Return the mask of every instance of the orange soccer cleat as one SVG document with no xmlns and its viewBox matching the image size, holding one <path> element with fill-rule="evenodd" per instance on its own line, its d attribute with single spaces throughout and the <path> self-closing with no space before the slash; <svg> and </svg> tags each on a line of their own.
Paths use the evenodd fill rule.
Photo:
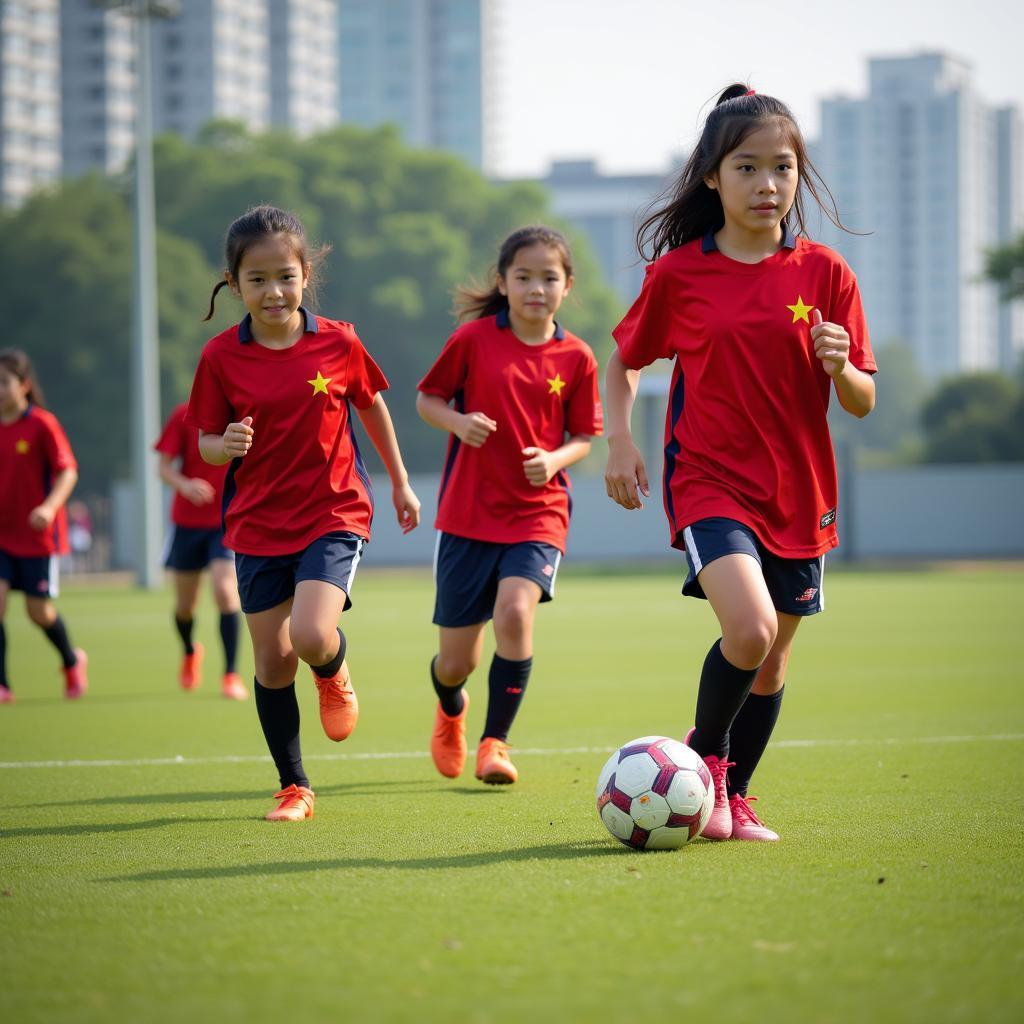
<svg viewBox="0 0 1024 1024">
<path fill-rule="evenodd" d="M 74 665 L 64 669 L 65 681 L 65 695 L 67 699 L 77 699 L 84 695 L 88 688 L 87 668 L 88 658 L 85 651 L 80 648 L 75 648 L 76 661 Z"/>
<path fill-rule="evenodd" d="M 469 703 L 469 695 L 463 690 L 464 705 L 461 712 L 453 717 L 444 713 L 439 702 L 436 709 L 434 730 L 431 740 L 431 755 L 435 766 L 442 775 L 449 778 L 457 778 L 463 771 L 467 754 L 467 746 L 465 736 L 466 719 Z"/>
<path fill-rule="evenodd" d="M 312 673 L 319 692 L 320 719 L 325 733 L 330 739 L 339 742 L 347 738 L 355 728 L 358 720 L 358 701 L 347 672 L 347 665 L 343 663 L 336 677 L 329 679 L 323 679 Z"/>
<path fill-rule="evenodd" d="M 222 694 L 225 698 L 235 700 L 244 700 L 249 697 L 249 693 L 242 680 L 239 674 L 234 672 L 229 672 L 224 675 L 222 681 Z"/>
<path fill-rule="evenodd" d="M 508 757 L 508 746 L 504 741 L 486 736 L 481 742 L 477 752 L 476 778 L 488 784 L 496 785 L 516 783 L 519 773 Z"/>
<path fill-rule="evenodd" d="M 267 813 L 265 817 L 267 821 L 301 821 L 314 816 L 315 793 L 307 787 L 292 784 L 276 793 L 274 799 L 282 801 L 275 809 Z"/>
<path fill-rule="evenodd" d="M 203 645 L 197 642 L 193 646 L 193 653 L 184 655 L 179 675 L 179 681 L 182 688 L 188 690 L 196 690 L 202 683 L 202 665 L 205 651 Z"/>
</svg>

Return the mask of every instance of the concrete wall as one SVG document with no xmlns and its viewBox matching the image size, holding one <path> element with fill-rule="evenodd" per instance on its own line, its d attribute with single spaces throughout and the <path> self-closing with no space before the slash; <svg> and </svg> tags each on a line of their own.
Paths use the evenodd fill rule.
<svg viewBox="0 0 1024 1024">
<path fill-rule="evenodd" d="M 883 470 L 841 471 L 840 547 L 834 556 L 847 561 L 904 560 L 1024 557 L 1024 464 L 966 466 L 920 466 Z M 571 563 L 620 562 L 682 558 L 670 549 L 668 529 L 661 502 L 660 483 L 642 510 L 627 512 L 608 500 L 600 477 L 577 477 L 574 481 L 574 506 L 567 557 Z M 390 486 L 386 478 L 375 479 L 376 511 L 372 542 L 366 553 L 366 566 L 432 565 L 436 535 L 433 526 L 439 477 L 433 474 L 413 476 L 412 485 L 424 506 L 422 526 L 404 538 L 399 531 L 390 501 Z M 129 568 L 134 555 L 133 494 L 127 484 L 115 486 L 112 515 L 114 567 Z"/>
</svg>

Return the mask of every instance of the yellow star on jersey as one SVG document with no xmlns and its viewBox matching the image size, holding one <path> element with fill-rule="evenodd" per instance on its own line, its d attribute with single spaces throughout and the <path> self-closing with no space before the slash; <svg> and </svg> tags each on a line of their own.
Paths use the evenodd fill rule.
<svg viewBox="0 0 1024 1024">
<path fill-rule="evenodd" d="M 311 380 L 307 380 L 307 383 L 311 385 L 313 389 L 312 395 L 320 393 L 328 394 L 328 390 L 327 385 L 331 383 L 332 378 L 324 378 L 318 369 L 316 378 Z"/>
<path fill-rule="evenodd" d="M 550 386 L 549 394 L 554 394 L 560 396 L 561 390 L 565 387 L 567 382 L 563 381 L 560 377 L 560 374 L 556 372 L 556 377 L 552 379 L 547 379 L 547 382 Z"/>
<path fill-rule="evenodd" d="M 787 305 L 786 308 L 792 311 L 793 315 L 792 324 L 802 320 L 809 323 L 809 313 L 814 308 L 813 305 L 808 305 L 804 303 L 802 296 L 798 296 L 797 303 L 793 305 Z"/>
<path fill-rule="evenodd" d="M 19 454 L 23 455 L 28 453 L 30 449 L 29 441 L 25 439 L 19 439 L 15 445 L 15 451 Z"/>
</svg>

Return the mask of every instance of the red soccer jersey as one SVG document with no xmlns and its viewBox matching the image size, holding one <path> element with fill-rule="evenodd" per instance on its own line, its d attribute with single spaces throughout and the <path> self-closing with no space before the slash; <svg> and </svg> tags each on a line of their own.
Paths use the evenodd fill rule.
<svg viewBox="0 0 1024 1024">
<path fill-rule="evenodd" d="M 195 376 L 185 421 L 204 432 L 222 433 L 229 423 L 253 416 L 254 443 L 246 456 L 232 461 L 225 482 L 225 546 L 244 554 L 275 555 L 299 552 L 317 538 L 334 531 L 347 531 L 369 539 L 373 508 L 371 484 L 359 453 L 351 421 L 350 403 L 361 409 L 371 407 L 376 394 L 388 386 L 384 375 L 364 349 L 351 324 L 314 316 L 303 309 L 307 329 L 294 346 L 281 350 L 266 348 L 253 339 L 250 318 L 212 338 L 204 348 Z"/>
<path fill-rule="evenodd" d="M 68 553 L 66 510 L 62 507 L 58 512 L 51 526 L 45 531 L 34 530 L 28 523 L 29 514 L 47 498 L 57 475 L 64 470 L 78 466 L 63 429 L 53 414 L 30 403 L 24 414 L 12 423 L 0 425 L 0 549 L 17 557 L 42 557 Z"/>
<path fill-rule="evenodd" d="M 768 549 L 786 558 L 815 558 L 837 545 L 836 525 L 837 487 L 835 463 L 826 416 L 832 382 L 814 353 L 810 333 L 812 309 L 819 309 L 824 320 L 843 326 L 850 336 L 850 363 L 864 372 L 876 371 L 855 276 L 839 255 L 824 246 L 788 235 L 781 251 L 754 265 L 737 262 L 719 252 L 711 234 L 663 255 L 649 266 L 641 294 L 614 332 L 623 364 L 636 370 L 659 358 L 675 358 L 666 422 L 664 500 L 674 546 L 684 548 L 682 529 L 706 517 L 729 517 L 748 525 Z"/>
<path fill-rule="evenodd" d="M 195 427 L 185 423 L 187 403 L 182 403 L 173 410 L 164 427 L 162 434 L 154 447 L 156 451 L 175 459 L 181 459 L 180 472 L 189 479 L 200 478 L 211 484 L 215 492 L 214 501 L 205 505 L 196 505 L 177 492 L 174 496 L 171 511 L 171 522 L 178 526 L 194 529 L 220 529 L 222 521 L 222 498 L 227 466 L 215 466 L 205 462 L 199 454 L 198 445 L 199 430 Z"/>
<path fill-rule="evenodd" d="M 433 366 L 418 385 L 419 391 L 453 401 L 460 412 L 482 412 L 497 422 L 497 429 L 479 449 L 463 444 L 454 434 L 450 436 L 439 496 L 436 529 L 471 539 L 500 543 L 539 541 L 551 544 L 564 553 L 571 506 L 569 477 L 562 470 L 543 487 L 533 487 L 524 474 L 522 448 L 534 446 L 551 451 L 563 445 L 567 434 L 600 435 L 602 428 L 602 411 L 598 387 L 596 359 L 587 344 L 558 325 L 554 337 L 542 345 L 527 345 L 513 333 L 506 313 L 465 323 L 453 333 Z"/>
</svg>

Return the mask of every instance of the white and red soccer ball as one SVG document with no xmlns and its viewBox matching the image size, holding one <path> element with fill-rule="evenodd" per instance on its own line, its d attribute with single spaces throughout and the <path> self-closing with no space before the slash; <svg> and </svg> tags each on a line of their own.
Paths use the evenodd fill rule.
<svg viewBox="0 0 1024 1024">
<path fill-rule="evenodd" d="M 596 789 L 597 810 L 602 822 L 616 839 L 635 849 L 673 849 L 681 847 L 697 836 L 706 824 L 714 805 L 714 789 L 709 770 L 701 757 L 681 741 L 662 736 L 647 736 L 630 741 L 613 754 L 605 764 L 599 776 Z"/>
</svg>

